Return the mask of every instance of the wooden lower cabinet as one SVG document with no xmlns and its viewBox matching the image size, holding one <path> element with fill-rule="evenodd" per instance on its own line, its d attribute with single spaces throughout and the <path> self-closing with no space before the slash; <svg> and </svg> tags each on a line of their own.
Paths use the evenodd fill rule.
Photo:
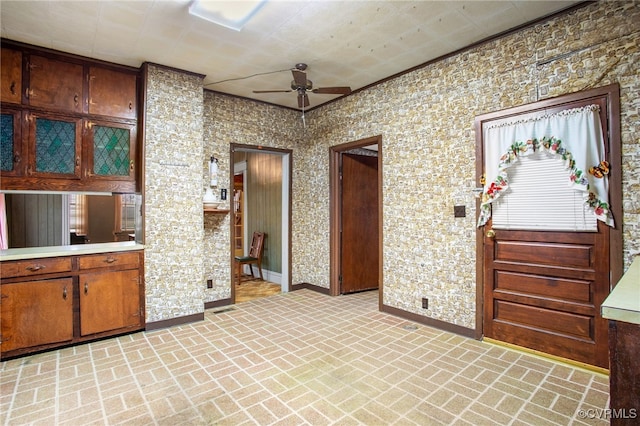
<svg viewBox="0 0 640 426">
<path fill-rule="evenodd" d="M 610 384 L 610 422 L 611 426 L 622 425 L 640 424 L 640 370 L 638 366 L 638 354 L 640 350 L 640 325 L 619 321 L 609 320 L 609 327 Z"/>
<path fill-rule="evenodd" d="M 99 272 L 80 275 L 80 335 L 85 336 L 112 330 L 139 326 L 142 313 L 140 304 L 139 289 L 139 282 L 140 276 L 137 269 L 114 272 Z"/>
<path fill-rule="evenodd" d="M 20 349 L 50 344 L 71 342 L 73 338 L 73 303 L 72 299 L 73 282 L 71 278 L 42 280 L 2 285 L 1 314 L 1 328 L 2 338 L 1 347 L 3 353 Z"/>
<path fill-rule="evenodd" d="M 86 255 L 64 256 L 55 258 L 8 261 L 1 262 L 0 309 L 0 358 L 4 359 L 91 340 L 141 330 L 145 328 L 143 269 L 143 251 L 127 251 Z"/>
</svg>

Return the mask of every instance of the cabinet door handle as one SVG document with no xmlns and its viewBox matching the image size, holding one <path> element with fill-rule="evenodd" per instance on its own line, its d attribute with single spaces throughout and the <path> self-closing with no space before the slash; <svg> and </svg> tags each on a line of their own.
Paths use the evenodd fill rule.
<svg viewBox="0 0 640 426">
<path fill-rule="evenodd" d="M 67 298 L 67 287 L 65 286 L 63 290 L 63 299 L 66 300 Z"/>
<path fill-rule="evenodd" d="M 106 258 L 104 262 L 109 263 L 109 264 L 112 263 L 116 262 L 117 259 L 113 257 L 110 256 Z"/>
<path fill-rule="evenodd" d="M 12 95 L 15 95 L 16 93 L 16 83 L 13 81 L 12 80 L 10 87 L 10 91 Z"/>
<path fill-rule="evenodd" d="M 88 284 L 89 283 L 85 282 L 84 289 L 84 294 L 87 295 L 88 293 Z"/>
<path fill-rule="evenodd" d="M 16 154 L 15 156 L 14 154 L 14 163 L 16 164 L 20 163 L 21 158 L 20 155 Z"/>
<path fill-rule="evenodd" d="M 35 272 L 45 268 L 45 265 L 35 264 L 27 267 L 25 269 L 31 272 Z"/>
<path fill-rule="evenodd" d="M 80 157 L 77 157 L 75 160 L 75 167 L 79 167 L 80 165 Z"/>
<path fill-rule="evenodd" d="M 133 108 L 133 102 L 129 102 L 129 110 L 131 111 Z"/>
<path fill-rule="evenodd" d="M 77 94 L 75 94 L 74 97 L 74 102 L 77 106 L 78 103 L 78 100 L 79 98 Z"/>
</svg>

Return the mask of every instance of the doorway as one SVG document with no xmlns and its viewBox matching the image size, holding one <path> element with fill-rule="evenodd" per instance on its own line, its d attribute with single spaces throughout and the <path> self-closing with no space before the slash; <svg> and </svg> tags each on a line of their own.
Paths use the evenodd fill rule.
<svg viewBox="0 0 640 426">
<path fill-rule="evenodd" d="M 523 347 L 569 360 L 608 369 L 608 343 L 607 322 L 601 316 L 599 307 L 622 274 L 621 154 L 619 127 L 619 97 L 617 84 L 480 116 L 476 118 L 477 158 L 477 183 L 481 185 L 485 171 L 485 155 L 488 142 L 483 137 L 485 129 L 503 120 L 512 122 L 574 110 L 596 104 L 603 127 L 602 135 L 606 159 L 610 164 L 608 199 L 615 222 L 614 228 L 598 221 L 596 228 L 585 230 L 536 229 L 520 225 L 496 227 L 497 214 L 477 231 L 478 280 L 477 307 L 478 336 Z M 521 172 L 516 169 L 541 160 L 523 160 L 513 165 L 513 183 L 517 173 L 525 173 L 523 182 L 531 183 L 534 179 L 533 171 Z M 507 204 L 510 196 L 517 196 L 516 190 L 511 189 L 502 196 Z M 516 216 L 518 204 L 511 204 L 509 221 Z M 551 224 L 557 225 L 557 217 L 549 214 L 547 210 Z M 541 216 L 534 220 L 536 226 L 540 226 Z M 555 201 L 547 206 L 556 206 Z"/>
<path fill-rule="evenodd" d="M 331 202 L 330 265 L 330 295 L 345 294 L 369 290 L 379 289 L 382 275 L 381 222 L 381 137 L 377 136 L 333 147 L 330 151 Z"/>
<path fill-rule="evenodd" d="M 235 189 L 230 195 L 232 208 L 230 249 L 232 286 L 231 296 L 233 303 L 274 294 L 274 287 L 279 287 L 277 293 L 290 291 L 291 283 L 291 241 L 290 237 L 291 217 L 291 185 L 292 151 L 258 146 L 231 144 L 230 155 L 233 164 L 231 168 L 230 187 Z M 262 270 L 265 281 L 259 281 L 260 274 L 256 265 L 252 265 L 256 280 L 244 282 L 237 288 L 235 257 L 248 254 L 254 231 L 265 233 Z M 249 273 L 248 265 L 243 272 Z M 236 294 L 240 287 L 242 294 Z"/>
</svg>

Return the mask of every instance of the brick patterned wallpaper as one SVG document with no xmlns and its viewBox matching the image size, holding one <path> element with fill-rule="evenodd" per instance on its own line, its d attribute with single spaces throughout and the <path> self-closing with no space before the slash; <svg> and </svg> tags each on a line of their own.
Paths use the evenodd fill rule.
<svg viewBox="0 0 640 426">
<path fill-rule="evenodd" d="M 202 199 L 203 179 L 200 161 L 203 157 L 203 100 L 202 77 L 149 64 L 147 75 L 147 95 L 145 128 L 145 243 L 146 322 L 151 322 L 191 315 L 203 312 L 203 218 Z"/>
<path fill-rule="evenodd" d="M 202 165 L 203 189 L 207 184 L 208 164 L 211 154 L 219 159 L 219 189 L 224 188 L 228 189 L 228 199 L 221 207 L 230 208 L 234 189 L 229 185 L 231 162 L 230 147 L 232 143 L 250 146 L 262 146 L 286 149 L 294 149 L 296 145 L 296 136 L 299 132 L 296 112 L 269 105 L 256 103 L 208 91 L 204 92 L 204 156 Z M 227 299 L 231 297 L 230 238 L 230 224 L 232 213 L 226 215 L 206 214 L 204 220 L 204 283 L 208 279 L 213 279 L 213 289 L 205 289 L 205 302 Z"/>
<path fill-rule="evenodd" d="M 307 133 L 301 155 L 306 160 L 295 169 L 303 179 L 294 183 L 296 205 L 294 231 L 301 246 L 294 246 L 294 279 L 328 287 L 329 208 L 328 201 L 328 146 L 382 134 L 383 178 L 383 261 L 384 303 L 392 307 L 470 328 L 475 328 L 476 301 L 475 200 L 470 190 L 475 187 L 475 134 L 472 126 L 476 115 L 616 82 L 621 85 L 625 269 L 629 263 L 628 251 L 640 248 L 640 150 L 638 113 L 640 109 L 640 31 L 640 2 L 601 2 L 458 54 L 309 113 Z M 467 218 L 453 218 L 453 205 L 466 205 Z M 429 311 L 421 309 L 420 300 L 424 295 L 430 299 Z"/>
<path fill-rule="evenodd" d="M 292 213 L 292 280 L 329 288 L 329 150 L 331 146 L 382 134 L 383 176 L 383 254 L 384 303 L 392 307 L 474 329 L 476 309 L 475 200 L 471 191 L 475 186 L 475 135 L 472 127 L 476 115 L 616 82 L 620 83 L 623 154 L 623 221 L 625 268 L 630 264 L 629 251 L 640 249 L 640 96 L 640 31 L 640 4 L 636 2 L 599 2 L 453 56 L 307 113 L 305 128 L 297 112 L 206 91 L 200 104 L 201 88 L 193 78 L 153 69 L 147 117 L 155 129 L 147 131 L 147 266 L 148 320 L 184 315 L 197 309 L 197 304 L 230 297 L 229 216 L 202 218 L 200 200 L 205 182 L 207 160 L 211 154 L 220 157 L 220 180 L 229 174 L 229 144 L 234 143 L 292 149 L 294 153 Z M 159 165 L 181 155 L 199 158 L 174 177 Z M 167 149 L 176 129 L 185 147 Z M 453 218 L 453 205 L 466 205 L 466 218 Z M 204 278 L 214 276 L 214 289 L 204 291 Z M 430 298 L 429 311 L 420 308 L 420 297 Z M 178 238 L 177 226 L 192 239 L 188 243 Z M 167 195 L 167 184 L 179 185 Z M 203 126 L 202 135 L 196 135 L 198 126 Z"/>
</svg>

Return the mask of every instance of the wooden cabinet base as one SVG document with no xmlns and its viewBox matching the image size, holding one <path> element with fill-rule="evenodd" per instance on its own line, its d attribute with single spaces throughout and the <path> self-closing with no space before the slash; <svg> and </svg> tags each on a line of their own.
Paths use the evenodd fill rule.
<svg viewBox="0 0 640 426">
<path fill-rule="evenodd" d="M 143 269 L 143 251 L 121 252 L 2 262 L 0 293 L 0 359 L 5 360 L 11 358 L 113 336 L 144 330 L 145 324 Z"/>
<path fill-rule="evenodd" d="M 609 327 L 610 373 L 610 425 L 624 425 L 637 424 L 640 420 L 640 382 L 640 371 L 638 367 L 638 353 L 640 349 L 640 325 L 610 320 Z"/>
</svg>

